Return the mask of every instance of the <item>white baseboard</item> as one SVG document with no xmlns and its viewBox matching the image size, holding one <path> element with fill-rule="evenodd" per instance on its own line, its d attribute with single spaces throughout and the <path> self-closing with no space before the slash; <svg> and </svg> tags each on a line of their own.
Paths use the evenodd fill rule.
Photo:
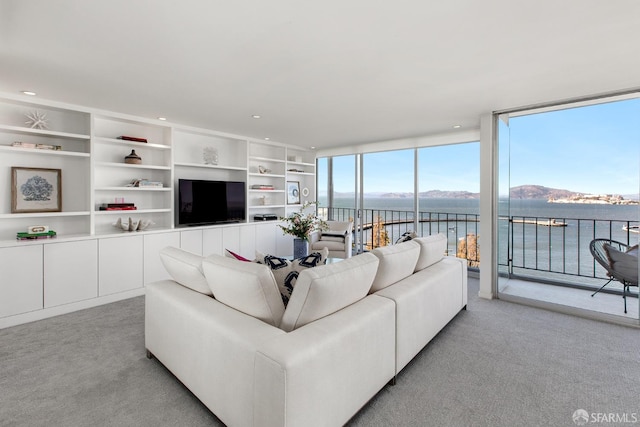
<svg viewBox="0 0 640 427">
<path fill-rule="evenodd" d="M 118 293 L 99 297 L 54 307 L 46 308 L 34 311 L 11 316 L 0 318 L 0 329 L 19 325 L 77 311 L 102 305 L 143 295 L 145 294 L 145 287 Z"/>
</svg>

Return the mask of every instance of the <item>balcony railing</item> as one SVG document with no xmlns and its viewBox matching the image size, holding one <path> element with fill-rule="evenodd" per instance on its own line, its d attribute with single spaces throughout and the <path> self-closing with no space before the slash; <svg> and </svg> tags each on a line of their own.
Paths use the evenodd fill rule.
<svg viewBox="0 0 640 427">
<path fill-rule="evenodd" d="M 589 242 L 596 238 L 605 238 L 619 241 L 628 245 L 638 244 L 637 221 L 623 220 L 596 220 L 592 219 L 504 216 L 498 220 L 498 262 L 500 274 L 565 285 L 592 288 L 601 285 L 608 278 L 604 269 L 596 263 L 589 250 Z M 470 269 L 479 268 L 481 260 L 480 249 L 476 238 L 479 233 L 479 215 L 471 214 L 428 212 L 418 212 L 417 225 L 415 230 L 414 212 L 376 209 L 363 209 L 362 214 L 363 245 L 366 250 L 393 243 L 406 231 L 415 231 L 420 236 L 443 232 L 448 238 L 447 253 L 468 259 Z M 330 208 L 320 208 L 319 214 L 328 219 L 343 221 L 355 218 L 357 212 L 351 208 Z M 608 286 L 615 291 L 616 283 Z"/>
</svg>

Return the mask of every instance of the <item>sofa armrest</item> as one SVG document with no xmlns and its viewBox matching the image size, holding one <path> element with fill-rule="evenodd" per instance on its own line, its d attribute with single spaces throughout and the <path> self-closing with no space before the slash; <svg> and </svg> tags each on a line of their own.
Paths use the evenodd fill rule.
<svg viewBox="0 0 640 427">
<path fill-rule="evenodd" d="M 308 324 L 285 335 L 276 337 L 261 345 L 256 355 L 254 399 L 254 421 L 263 426 L 296 426 L 343 425 L 395 375 L 395 304 L 388 299 L 371 295 L 331 315 Z"/>
<path fill-rule="evenodd" d="M 286 334 L 282 330 L 233 309 L 210 297 L 191 290 L 170 280 L 147 284 L 145 302 L 145 344 L 147 349 L 161 362 L 192 392 L 227 425 L 252 425 L 254 359 L 256 350 L 264 341 Z"/>
</svg>

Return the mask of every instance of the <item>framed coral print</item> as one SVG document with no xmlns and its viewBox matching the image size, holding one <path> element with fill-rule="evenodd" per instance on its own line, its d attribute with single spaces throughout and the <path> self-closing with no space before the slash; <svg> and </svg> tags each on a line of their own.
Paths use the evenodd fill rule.
<svg viewBox="0 0 640 427">
<path fill-rule="evenodd" d="M 62 206 L 61 169 L 11 167 L 11 213 L 60 212 Z"/>
<path fill-rule="evenodd" d="M 300 186 L 298 181 L 287 181 L 287 204 L 300 204 Z"/>
</svg>

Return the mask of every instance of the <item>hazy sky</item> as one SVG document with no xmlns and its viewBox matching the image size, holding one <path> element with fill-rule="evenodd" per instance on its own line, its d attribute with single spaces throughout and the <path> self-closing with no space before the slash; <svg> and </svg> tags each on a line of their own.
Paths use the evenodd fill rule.
<svg viewBox="0 0 640 427">
<path fill-rule="evenodd" d="M 536 185 L 588 193 L 638 194 L 640 178 L 640 99 L 629 100 L 511 118 L 508 130 L 501 124 L 501 136 L 510 139 L 510 165 L 501 159 L 501 172 L 510 170 L 510 182 L 501 177 L 500 194 L 509 186 Z M 419 149 L 419 191 L 438 190 L 459 190 L 479 192 L 479 143 L 462 144 Z M 413 192 L 413 149 L 364 155 L 364 192 Z M 353 192 L 355 184 L 354 175 L 354 156 L 334 157 L 335 192 Z M 318 178 L 323 179 L 321 167 Z"/>
</svg>

